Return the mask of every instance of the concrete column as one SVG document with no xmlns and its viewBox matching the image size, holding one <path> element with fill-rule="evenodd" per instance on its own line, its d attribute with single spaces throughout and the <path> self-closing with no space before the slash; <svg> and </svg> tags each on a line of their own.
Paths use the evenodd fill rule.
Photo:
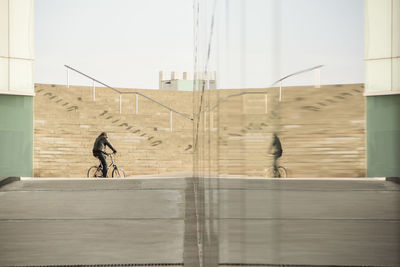
<svg viewBox="0 0 400 267">
<path fill-rule="evenodd" d="M 365 14 L 365 81 L 367 136 L 367 176 L 372 177 L 400 177 L 400 81 L 399 77 L 400 61 L 400 0 L 387 1 L 364 0 Z"/>
</svg>

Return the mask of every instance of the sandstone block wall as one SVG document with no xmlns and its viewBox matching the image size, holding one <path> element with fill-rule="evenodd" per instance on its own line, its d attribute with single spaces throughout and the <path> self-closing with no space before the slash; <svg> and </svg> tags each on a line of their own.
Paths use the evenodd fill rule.
<svg viewBox="0 0 400 267">
<path fill-rule="evenodd" d="M 365 107 L 362 84 L 332 85 L 320 88 L 306 87 L 284 87 L 282 102 L 278 101 L 278 88 L 269 89 L 267 98 L 262 94 L 252 94 L 233 97 L 221 102 L 226 96 L 246 91 L 256 91 L 265 92 L 266 89 L 220 90 L 211 92 L 210 96 L 219 106 L 205 116 L 204 126 L 210 137 L 209 143 L 212 148 L 209 152 L 213 154 L 212 170 L 221 174 L 233 174 L 253 176 L 260 176 L 271 163 L 271 157 L 268 153 L 272 131 L 279 131 L 284 151 L 281 162 L 288 170 L 290 177 L 356 177 L 365 176 Z M 85 177 L 89 166 L 97 164 L 97 160 L 92 156 L 91 151 L 94 140 L 101 131 L 107 131 L 113 144 L 118 151 L 117 164 L 124 168 L 129 176 L 145 174 L 153 174 L 173 172 L 191 172 L 193 164 L 193 121 L 172 114 L 172 132 L 170 128 L 170 111 L 142 97 L 131 94 L 122 96 L 122 114 L 120 114 L 119 94 L 107 88 L 97 87 L 94 102 L 92 87 L 36 84 L 35 88 L 34 135 L 34 175 L 40 177 Z M 177 91 L 121 89 L 127 91 L 138 91 L 178 111 L 193 116 L 193 93 Z"/>
<path fill-rule="evenodd" d="M 91 152 L 94 140 L 102 131 L 108 132 L 112 144 L 118 151 L 116 160 L 119 166 L 123 167 L 128 175 L 148 174 L 191 170 L 192 162 L 191 152 L 189 146 L 192 142 L 192 126 L 191 121 L 173 114 L 173 131 L 170 133 L 170 111 L 160 109 L 159 106 L 142 97 L 138 101 L 139 106 L 137 115 L 135 106 L 136 102 L 135 95 L 123 95 L 122 100 L 122 114 L 119 113 L 119 94 L 105 88 L 96 88 L 96 101 L 93 101 L 92 87 L 72 87 L 38 84 L 34 87 L 36 92 L 35 103 L 34 168 L 34 176 L 45 177 L 84 177 L 89 166 L 97 164 L 97 160 L 93 157 Z M 183 112 L 189 112 L 185 101 L 175 101 L 171 99 L 191 99 L 191 93 L 182 93 L 178 98 L 173 92 L 163 95 L 157 95 L 157 91 L 143 90 L 145 94 L 158 100 L 163 103 L 176 103 L 171 106 Z"/>
</svg>

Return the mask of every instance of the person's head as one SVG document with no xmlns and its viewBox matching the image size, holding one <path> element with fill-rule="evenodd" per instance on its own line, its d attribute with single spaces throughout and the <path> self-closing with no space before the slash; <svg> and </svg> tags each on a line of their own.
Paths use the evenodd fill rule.
<svg viewBox="0 0 400 267">
<path fill-rule="evenodd" d="M 108 136 L 106 132 L 103 132 L 99 135 L 104 137 L 107 138 L 108 138 Z"/>
<path fill-rule="evenodd" d="M 275 132 L 273 132 L 273 137 L 277 137 L 277 133 Z"/>
</svg>

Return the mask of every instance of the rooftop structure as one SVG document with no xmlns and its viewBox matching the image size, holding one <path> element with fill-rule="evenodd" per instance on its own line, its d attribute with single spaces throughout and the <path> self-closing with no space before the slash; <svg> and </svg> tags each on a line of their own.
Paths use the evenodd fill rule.
<svg viewBox="0 0 400 267">
<path fill-rule="evenodd" d="M 189 91 L 193 91 L 194 85 L 197 81 L 206 81 L 206 85 L 208 86 L 208 89 L 216 89 L 216 71 L 208 72 L 199 72 L 195 73 L 185 72 L 181 73 L 173 71 L 168 73 L 167 71 L 159 71 L 159 90 L 168 90 Z"/>
</svg>

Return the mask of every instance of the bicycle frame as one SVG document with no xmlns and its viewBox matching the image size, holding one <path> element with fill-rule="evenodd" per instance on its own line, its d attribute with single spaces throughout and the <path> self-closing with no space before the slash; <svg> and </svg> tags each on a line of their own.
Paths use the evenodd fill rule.
<svg viewBox="0 0 400 267">
<path fill-rule="evenodd" d="M 107 174 L 110 172 L 112 177 L 118 177 L 118 178 L 122 177 L 126 177 L 126 175 L 125 171 L 121 168 L 118 167 L 115 161 L 112 153 L 108 154 L 104 153 L 102 154 L 105 154 L 105 157 L 110 156 L 111 160 L 112 161 L 108 164 L 107 169 L 108 169 Z M 102 174 L 103 170 L 103 166 L 101 162 L 101 160 L 98 161 L 100 161 L 99 165 L 96 165 L 89 168 L 88 172 L 87 177 L 103 177 Z M 91 175 L 91 171 L 94 167 L 96 171 L 92 174 Z"/>
<path fill-rule="evenodd" d="M 109 153 L 111 154 L 107 154 L 106 157 L 109 156 L 111 160 L 110 164 L 108 165 L 108 169 L 111 169 L 111 167 L 115 167 L 118 165 L 116 165 L 113 157 L 113 153 Z M 98 167 L 99 168 L 103 169 L 102 168 L 102 164 L 100 160 L 100 163 Z"/>
<path fill-rule="evenodd" d="M 116 165 L 114 161 L 113 153 L 110 153 L 109 156 L 111 160 L 111 162 L 108 167 L 115 166 L 116 166 Z"/>
</svg>

